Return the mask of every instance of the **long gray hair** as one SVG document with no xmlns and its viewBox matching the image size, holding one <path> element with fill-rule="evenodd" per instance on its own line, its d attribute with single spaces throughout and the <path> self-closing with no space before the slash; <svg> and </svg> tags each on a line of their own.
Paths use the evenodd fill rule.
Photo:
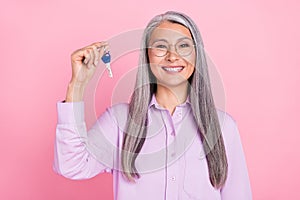
<svg viewBox="0 0 300 200">
<path fill-rule="evenodd" d="M 156 83 L 155 78 L 150 69 L 147 50 L 149 39 L 153 30 L 163 22 L 168 21 L 174 23 L 178 23 L 188 28 L 196 45 L 196 57 L 195 70 L 189 81 L 190 81 L 189 93 L 193 115 L 199 131 L 207 161 L 209 172 L 210 182 L 215 188 L 219 188 L 223 186 L 226 180 L 228 167 L 226 154 L 222 135 L 219 121 L 211 90 L 207 63 L 205 55 L 203 42 L 197 26 L 192 19 L 184 14 L 172 11 L 163 14 L 155 16 L 148 24 L 144 32 L 141 45 L 141 49 L 139 61 L 139 67 L 136 79 L 135 88 L 129 104 L 129 113 L 126 130 L 124 134 L 121 157 L 122 161 L 122 167 L 123 173 L 128 180 L 132 181 L 140 176 L 135 166 L 135 161 L 142 148 L 146 138 L 148 121 L 147 117 L 148 107 L 153 95 L 156 91 Z"/>
</svg>

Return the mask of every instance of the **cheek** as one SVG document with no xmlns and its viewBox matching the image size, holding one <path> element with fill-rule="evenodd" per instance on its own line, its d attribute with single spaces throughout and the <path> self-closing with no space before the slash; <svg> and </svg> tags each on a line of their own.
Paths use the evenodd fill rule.
<svg viewBox="0 0 300 200">
<path fill-rule="evenodd" d="M 194 65 L 191 65 L 190 71 L 191 75 L 195 70 L 195 69 Z"/>
<path fill-rule="evenodd" d="M 158 69 L 157 67 L 160 62 L 161 62 L 161 58 L 158 57 L 152 54 L 151 51 L 148 51 L 148 53 L 149 65 L 152 72 L 156 77 L 158 73 Z"/>
<path fill-rule="evenodd" d="M 190 64 L 193 66 L 195 66 L 196 62 L 196 56 L 195 52 L 193 52 L 190 57 Z"/>
<path fill-rule="evenodd" d="M 159 75 L 159 71 L 157 65 L 154 63 L 150 63 L 149 66 L 150 66 L 150 70 L 156 79 Z"/>
<path fill-rule="evenodd" d="M 156 56 L 151 53 L 152 52 L 148 50 L 148 54 L 149 64 L 151 65 L 156 64 L 160 62 L 160 59 Z"/>
<path fill-rule="evenodd" d="M 194 71 L 196 62 L 196 58 L 195 54 L 193 54 L 189 56 L 186 60 L 187 64 L 191 71 Z"/>
</svg>

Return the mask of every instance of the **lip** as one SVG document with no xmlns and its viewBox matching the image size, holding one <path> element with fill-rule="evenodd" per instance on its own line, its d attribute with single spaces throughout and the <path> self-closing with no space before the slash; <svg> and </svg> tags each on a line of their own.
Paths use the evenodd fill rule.
<svg viewBox="0 0 300 200">
<path fill-rule="evenodd" d="M 179 73 L 186 67 L 182 66 L 162 66 L 161 68 L 165 71 L 169 73 Z"/>
</svg>

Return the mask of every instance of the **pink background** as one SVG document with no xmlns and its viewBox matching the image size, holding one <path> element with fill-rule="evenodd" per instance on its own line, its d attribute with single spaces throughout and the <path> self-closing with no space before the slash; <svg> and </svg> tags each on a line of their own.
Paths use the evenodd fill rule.
<svg viewBox="0 0 300 200">
<path fill-rule="evenodd" d="M 300 2 L 295 0 L 267 1 L 254 0 L 241 2 L 237 0 L 225 1 L 170 1 L 152 0 L 150 4 L 140 1 L 110 1 L 88 0 L 83 1 L 37 0 L 25 1 L 10 0 L 1 3 L 0 12 L 1 101 L 0 122 L 1 143 L 0 148 L 0 199 L 22 199 L 26 200 L 49 199 L 87 199 L 91 200 L 112 199 L 112 175 L 102 174 L 90 180 L 80 181 L 71 181 L 57 175 L 52 171 L 53 149 L 56 121 L 56 102 L 64 99 L 67 85 L 71 75 L 70 56 L 72 51 L 96 41 L 105 40 L 123 32 L 144 27 L 153 16 L 169 10 L 185 12 L 196 21 L 202 34 L 206 49 L 220 72 L 226 93 L 226 110 L 235 118 L 238 123 L 247 161 L 254 199 L 300 199 L 298 186 L 300 165 L 299 130 L 300 94 L 298 88 L 300 84 L 300 42 L 299 15 Z M 101 97 L 104 101 L 96 106 L 98 114 L 109 105 L 110 89 L 117 79 L 113 79 L 97 88 L 104 91 Z M 124 62 L 116 77 L 131 68 Z"/>
</svg>

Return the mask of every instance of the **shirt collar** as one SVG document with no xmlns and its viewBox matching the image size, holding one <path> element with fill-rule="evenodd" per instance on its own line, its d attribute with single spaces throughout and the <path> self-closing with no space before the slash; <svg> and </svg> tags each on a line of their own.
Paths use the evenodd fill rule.
<svg viewBox="0 0 300 200">
<path fill-rule="evenodd" d="M 150 107 L 155 106 L 157 108 L 159 105 L 157 102 L 155 94 L 154 95 L 153 93 L 152 98 L 149 104 L 148 108 L 152 108 Z"/>
<path fill-rule="evenodd" d="M 148 107 L 149 109 L 153 106 L 159 109 L 165 109 L 161 107 L 157 102 L 155 94 L 154 95 L 153 93 L 152 98 L 150 102 Z M 178 107 L 184 107 L 188 105 L 190 106 L 191 105 L 190 96 L 188 96 L 185 102 L 177 106 Z"/>
</svg>

